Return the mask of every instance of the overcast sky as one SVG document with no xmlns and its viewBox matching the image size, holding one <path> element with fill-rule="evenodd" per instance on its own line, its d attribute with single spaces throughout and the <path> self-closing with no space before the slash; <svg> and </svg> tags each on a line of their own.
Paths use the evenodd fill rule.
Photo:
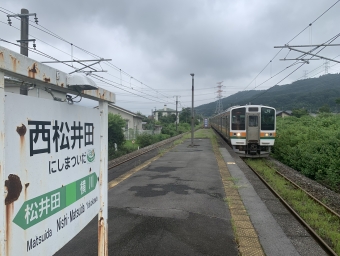
<svg viewBox="0 0 340 256">
<path fill-rule="evenodd" d="M 285 49 L 272 59 L 280 51 L 273 46 L 319 44 L 324 43 L 340 33 L 340 2 L 333 0 L 204 0 L 162 0 L 90 1 L 84 0 L 56 1 L 0 0 L 0 38 L 15 43 L 20 37 L 20 21 L 12 17 L 12 27 L 7 24 L 7 14 L 20 13 L 21 8 L 26 8 L 31 13 L 36 13 L 39 21 L 37 28 L 30 26 L 29 30 L 30 38 L 36 38 L 37 49 L 59 60 L 84 59 L 96 59 L 96 56 L 112 60 L 109 65 L 104 63 L 94 66 L 99 70 L 109 71 L 95 74 L 100 77 L 100 81 L 92 76 L 97 85 L 116 94 L 116 104 L 133 112 L 139 111 L 146 115 L 150 115 L 153 108 L 161 109 L 165 104 L 175 110 L 175 96 L 179 96 L 179 110 L 183 107 L 191 107 L 191 73 L 195 73 L 195 106 L 216 101 L 217 82 L 223 81 L 223 98 L 239 91 L 257 89 L 266 89 L 278 84 L 286 84 L 305 77 L 316 77 L 325 74 L 324 60 L 315 60 L 302 66 L 281 82 L 280 81 L 300 66 L 301 62 L 287 69 L 295 61 L 279 61 L 284 58 L 297 58 L 301 54 Z M 340 61 L 340 46 L 333 46 L 322 50 L 319 55 Z M 331 61 L 328 65 L 328 73 L 340 73 L 340 64 Z M 71 73 L 73 69 L 65 65 L 48 64 L 65 72 Z M 49 61 L 45 58 L 30 51 L 29 57 L 41 61 Z M 0 45 L 19 52 L 19 47 L 0 41 Z M 42 31 L 46 29 L 57 35 L 61 40 Z M 309 27 L 292 41 L 290 41 L 311 23 Z M 316 19 L 334 4 L 332 8 L 316 21 Z M 335 39 L 332 44 L 340 44 L 340 39 Z M 296 48 L 306 52 L 312 48 Z M 279 75 L 273 76 L 283 70 Z"/>
</svg>

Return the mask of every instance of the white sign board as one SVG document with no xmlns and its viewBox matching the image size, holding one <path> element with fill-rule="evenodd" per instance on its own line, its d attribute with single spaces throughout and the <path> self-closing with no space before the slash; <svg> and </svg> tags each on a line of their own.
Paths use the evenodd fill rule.
<svg viewBox="0 0 340 256">
<path fill-rule="evenodd" d="M 5 99 L 5 184 L 7 188 L 6 207 L 6 229 L 7 235 L 6 248 L 6 255 L 51 255 L 57 251 L 80 231 L 98 214 L 100 206 L 99 184 L 100 152 L 100 114 L 98 109 L 92 109 L 49 100 L 7 93 Z"/>
</svg>

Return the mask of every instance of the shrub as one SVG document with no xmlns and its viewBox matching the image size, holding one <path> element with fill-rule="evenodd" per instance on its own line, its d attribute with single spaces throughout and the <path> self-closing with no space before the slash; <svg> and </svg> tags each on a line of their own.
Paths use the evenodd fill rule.
<svg viewBox="0 0 340 256">
<path fill-rule="evenodd" d="M 340 124 L 340 116 L 325 113 L 316 117 L 304 116 L 300 118 L 293 117 L 277 118 L 277 136 L 273 150 L 273 156 L 277 159 L 302 173 L 303 174 L 324 184 L 336 191 L 340 191 L 340 134 L 339 130 Z"/>
</svg>

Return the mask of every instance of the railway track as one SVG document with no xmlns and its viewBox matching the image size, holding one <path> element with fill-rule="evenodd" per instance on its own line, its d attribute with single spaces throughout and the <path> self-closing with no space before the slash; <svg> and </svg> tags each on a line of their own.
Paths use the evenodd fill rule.
<svg viewBox="0 0 340 256">
<path fill-rule="evenodd" d="M 181 134 L 170 138 L 151 145 L 141 149 L 122 156 L 116 159 L 109 161 L 108 166 L 109 170 L 125 163 L 137 158 L 150 152 L 157 149 L 161 149 L 169 145 L 175 141 L 181 138 L 185 134 Z"/>
<path fill-rule="evenodd" d="M 261 180 L 272 192 L 275 196 L 279 198 L 280 200 L 285 206 L 299 221 L 309 232 L 325 251 L 330 255 L 338 255 L 324 239 L 306 222 L 288 202 L 273 188 L 259 172 L 250 166 L 248 164 L 248 166 Z M 340 219 L 340 215 L 315 197 L 300 186 L 277 170 L 275 170 L 278 175 L 288 182 L 297 189 L 298 189 L 306 194 L 310 198 L 315 202 L 322 206 L 323 207 L 331 214 L 335 216 Z M 267 163 L 265 164 L 270 168 L 274 168 Z"/>
<path fill-rule="evenodd" d="M 330 214 L 336 218 L 340 221 L 340 195 L 330 190 L 316 182 L 311 180 L 292 169 L 273 159 L 268 159 L 266 164 L 268 168 L 274 169 L 276 173 L 293 187 L 301 191 L 306 194 L 309 198 L 318 204 L 326 210 Z M 327 254 L 332 255 L 338 255 L 332 247 L 331 243 L 324 240 L 298 213 L 262 176 L 259 172 L 255 170 L 245 162 L 245 163 L 259 178 L 285 206 L 299 222 L 300 222 L 323 249 Z M 222 146 L 226 146 L 225 143 L 229 145 L 228 142 L 215 131 L 215 135 L 216 134 L 220 140 L 223 140 Z M 280 172 L 280 166 L 285 168 L 286 171 Z M 322 202 L 321 200 L 327 201 L 327 203 Z M 286 169 L 290 169 L 287 173 Z"/>
</svg>

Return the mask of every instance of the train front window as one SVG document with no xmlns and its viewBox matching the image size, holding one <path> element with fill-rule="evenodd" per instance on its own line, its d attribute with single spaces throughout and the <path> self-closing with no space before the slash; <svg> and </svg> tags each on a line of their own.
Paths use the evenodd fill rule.
<svg viewBox="0 0 340 256">
<path fill-rule="evenodd" d="M 249 123 L 249 127 L 258 127 L 258 116 L 249 116 L 249 121 L 248 119 Z"/>
<path fill-rule="evenodd" d="M 270 108 L 262 107 L 261 110 L 261 130 L 274 130 L 275 128 L 275 110 Z"/>
<path fill-rule="evenodd" d="M 237 108 L 232 110 L 232 130 L 245 130 L 245 108 Z"/>
</svg>

